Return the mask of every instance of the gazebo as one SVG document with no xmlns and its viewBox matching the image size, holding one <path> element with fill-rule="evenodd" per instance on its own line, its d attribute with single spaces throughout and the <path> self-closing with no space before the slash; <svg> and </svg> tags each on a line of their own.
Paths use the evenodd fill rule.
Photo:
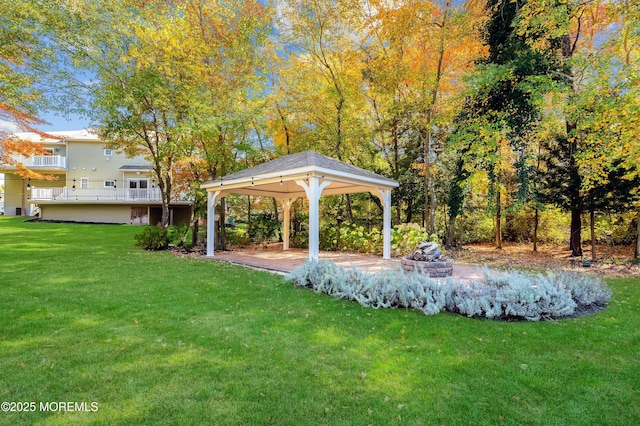
<svg viewBox="0 0 640 426">
<path fill-rule="evenodd" d="M 322 195 L 334 195 L 364 192 L 369 192 L 380 199 L 383 209 L 383 258 L 390 259 L 391 225 L 391 190 L 399 186 L 398 182 L 312 151 L 307 151 L 286 156 L 207 182 L 201 186 L 208 191 L 208 217 L 213 218 L 215 207 L 222 197 L 228 194 L 240 194 L 256 196 L 274 197 L 282 205 L 284 221 L 283 231 L 283 250 L 289 250 L 290 207 L 297 198 L 306 197 L 309 203 L 309 259 L 317 262 L 319 253 L 319 200 Z M 214 236 L 215 228 L 213 220 L 207 220 L 207 256 L 214 257 Z"/>
</svg>

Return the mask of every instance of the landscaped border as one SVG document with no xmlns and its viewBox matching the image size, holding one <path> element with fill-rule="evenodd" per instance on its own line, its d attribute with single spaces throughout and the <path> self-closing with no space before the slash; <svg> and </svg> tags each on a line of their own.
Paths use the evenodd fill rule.
<svg viewBox="0 0 640 426">
<path fill-rule="evenodd" d="M 344 299 L 356 301 L 364 306 L 376 308 L 415 308 L 430 316 L 444 310 L 475 318 L 509 321 L 524 321 L 555 320 L 598 312 L 607 306 L 611 297 L 611 291 L 598 277 L 570 272 L 528 274 L 517 271 L 498 272 L 483 267 L 483 281 L 438 280 L 427 277 L 423 274 L 408 273 L 398 270 L 384 270 L 376 274 L 370 274 L 354 268 L 346 269 L 329 261 L 307 262 L 285 277 L 299 286 L 311 288 L 315 291 Z"/>
</svg>

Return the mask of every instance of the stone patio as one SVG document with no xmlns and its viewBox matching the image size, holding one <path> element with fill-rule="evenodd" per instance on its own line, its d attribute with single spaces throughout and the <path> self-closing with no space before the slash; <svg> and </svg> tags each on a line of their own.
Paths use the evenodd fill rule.
<svg viewBox="0 0 640 426">
<path fill-rule="evenodd" d="M 281 274 L 285 274 L 302 265 L 308 257 L 308 251 L 301 249 L 293 249 L 285 251 L 271 248 L 262 250 L 254 248 L 242 249 L 236 249 L 229 251 L 216 251 L 214 257 L 204 257 L 209 259 L 231 263 Z M 319 260 L 330 260 L 339 265 L 347 268 L 354 266 L 364 271 L 374 273 L 384 269 L 401 269 L 401 258 L 384 259 L 379 256 L 338 252 L 319 251 Z M 454 262 L 452 278 L 463 280 L 480 279 L 482 275 L 480 267 L 476 265 L 458 264 Z"/>
</svg>

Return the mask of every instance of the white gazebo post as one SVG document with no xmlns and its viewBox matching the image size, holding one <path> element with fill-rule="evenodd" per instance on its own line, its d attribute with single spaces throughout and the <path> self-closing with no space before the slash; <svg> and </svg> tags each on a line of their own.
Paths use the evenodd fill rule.
<svg viewBox="0 0 640 426">
<path fill-rule="evenodd" d="M 215 208 L 219 200 L 220 196 L 222 192 L 220 191 L 208 191 L 207 216 L 207 256 L 214 257 L 215 232 Z"/>
<path fill-rule="evenodd" d="M 380 199 L 383 206 L 383 259 L 390 259 L 391 255 L 391 189 L 378 189 L 376 196 Z"/>
<path fill-rule="evenodd" d="M 329 181 L 324 181 L 320 183 L 320 179 L 314 175 L 308 178 L 308 184 L 301 180 L 296 180 L 297 184 L 304 188 L 306 194 L 309 201 L 309 260 L 316 262 L 318 261 L 319 253 L 319 199 L 324 188 L 328 186 L 331 182 Z"/>
<path fill-rule="evenodd" d="M 290 197 L 286 199 L 279 199 L 279 200 L 283 207 L 283 250 L 289 250 L 290 236 L 290 209 L 293 201 Z"/>
</svg>

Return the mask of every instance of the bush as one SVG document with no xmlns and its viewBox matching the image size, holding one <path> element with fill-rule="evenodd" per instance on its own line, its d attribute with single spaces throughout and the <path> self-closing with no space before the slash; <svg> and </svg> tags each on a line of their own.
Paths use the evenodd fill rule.
<svg viewBox="0 0 640 426">
<path fill-rule="evenodd" d="M 333 250 L 362 253 L 381 254 L 382 250 L 382 234 L 377 228 L 373 228 L 368 232 L 363 226 L 359 226 L 355 224 L 344 223 L 339 228 L 333 227 L 329 227 L 322 230 L 320 237 L 320 248 L 324 250 Z"/>
<path fill-rule="evenodd" d="M 376 308 L 388 308 L 393 307 L 418 309 L 430 316 L 444 310 L 472 317 L 505 320 L 523 320 L 534 321 L 567 317 L 605 307 L 610 299 L 610 291 L 600 280 L 591 276 L 568 273 L 531 275 L 520 272 L 495 272 L 484 268 L 484 282 L 457 282 L 450 279 L 443 281 L 431 279 L 423 274 L 410 273 L 406 274 L 400 270 L 385 270 L 376 274 L 368 274 L 353 268 L 347 270 L 329 261 L 309 262 L 291 272 L 286 278 L 297 285 L 310 288 L 317 292 L 357 302 L 364 306 Z"/>
<path fill-rule="evenodd" d="M 287 279 L 292 281 L 297 285 L 310 288 L 317 292 L 327 294 L 344 299 L 358 302 L 363 306 L 377 308 L 387 308 L 394 307 L 419 309 L 428 315 L 436 314 L 444 309 L 450 288 L 448 284 L 443 284 L 424 275 L 413 274 L 405 275 L 400 271 L 385 270 L 375 274 L 364 273 L 355 268 L 347 269 L 340 267 L 329 261 L 322 261 L 314 262 L 306 261 L 304 265 L 296 269 L 287 275 Z"/>
<path fill-rule="evenodd" d="M 290 243 L 291 247 L 304 249 L 308 248 L 309 241 L 308 232 L 306 231 L 297 231 L 291 239 Z"/>
<path fill-rule="evenodd" d="M 182 243 L 183 238 L 187 232 L 187 224 L 182 224 L 180 225 L 170 226 L 167 230 L 168 239 L 169 243 L 179 245 Z"/>
<path fill-rule="evenodd" d="M 414 223 L 409 223 L 405 224 L 399 224 L 394 227 L 391 232 L 391 248 L 396 256 L 405 256 L 410 254 L 417 246 L 420 241 L 429 241 L 429 236 L 424 228 Z"/>
<path fill-rule="evenodd" d="M 260 213 L 251 216 L 251 223 L 248 230 L 249 237 L 253 241 L 263 242 L 268 241 L 275 236 L 280 227 L 280 223 L 277 218 L 276 219 L 272 213 Z"/>
<path fill-rule="evenodd" d="M 250 244 L 251 240 L 246 228 L 243 224 L 239 224 L 233 228 L 227 228 L 227 233 L 226 235 L 227 239 L 227 243 L 233 245 L 242 247 L 246 246 Z"/>
<path fill-rule="evenodd" d="M 144 228 L 142 233 L 135 235 L 136 244 L 141 247 L 147 250 L 162 250 L 168 247 L 170 239 L 167 229 L 161 227 L 149 226 Z"/>
<path fill-rule="evenodd" d="M 484 274 L 485 282 L 480 283 L 472 282 L 465 286 L 456 286 L 446 309 L 471 317 L 480 317 L 505 320 L 516 319 L 525 319 L 531 321 L 569 316 L 573 314 L 577 306 L 576 302 L 572 298 L 570 292 L 563 291 L 562 287 L 553 275 L 542 275 L 532 276 L 519 272 L 496 273 L 484 268 Z"/>
</svg>

